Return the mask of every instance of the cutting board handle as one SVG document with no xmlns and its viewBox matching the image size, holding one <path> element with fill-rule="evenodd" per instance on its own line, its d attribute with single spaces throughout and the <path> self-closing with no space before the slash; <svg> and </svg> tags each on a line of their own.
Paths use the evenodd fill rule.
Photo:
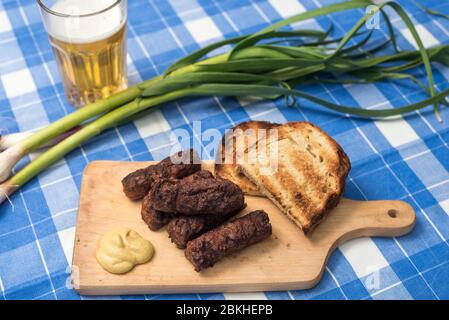
<svg viewBox="0 0 449 320">
<path fill-rule="evenodd" d="M 413 208 L 405 202 L 401 201 L 388 200 L 382 201 L 359 201 L 344 199 L 335 210 L 336 211 L 331 213 L 336 219 L 332 219 L 332 225 L 327 223 L 323 224 L 323 228 L 317 228 L 316 232 L 312 233 L 312 239 L 323 239 L 322 232 L 330 232 L 334 233 L 334 246 L 338 246 L 344 242 L 355 238 L 367 236 L 394 237 L 405 235 L 412 230 L 415 224 L 416 217 Z M 328 230 L 327 226 L 332 226 Z"/>
</svg>

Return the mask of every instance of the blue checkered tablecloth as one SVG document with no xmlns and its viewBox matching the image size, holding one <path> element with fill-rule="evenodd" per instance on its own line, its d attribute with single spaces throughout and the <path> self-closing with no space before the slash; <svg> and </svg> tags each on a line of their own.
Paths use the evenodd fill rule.
<svg viewBox="0 0 449 320">
<path fill-rule="evenodd" d="M 13 207 L 6 203 L 0 207 L 0 299 L 84 299 L 68 286 L 80 186 L 83 170 L 88 162 L 101 159 L 138 161 L 164 158 L 170 151 L 170 133 L 177 128 L 188 129 L 195 141 L 202 131 L 215 127 L 222 131 L 244 120 L 266 120 L 278 122 L 307 120 L 317 124 L 339 141 L 351 158 L 353 168 L 347 181 L 346 197 L 365 200 L 396 199 L 407 201 L 417 211 L 417 226 L 411 234 L 397 239 L 368 238 L 351 241 L 335 251 L 330 259 L 321 282 L 313 290 L 240 294 L 154 295 L 121 298 L 150 299 L 230 299 L 234 298 L 291 299 L 449 299 L 449 109 L 442 109 L 443 123 L 437 123 L 431 108 L 391 121 L 374 121 L 349 118 L 327 112 L 309 102 L 301 101 L 299 107 L 287 107 L 283 98 L 274 102 L 227 98 L 183 99 L 169 104 L 135 122 L 104 133 L 85 144 L 33 180 L 11 198 Z M 128 45 L 129 79 L 133 83 L 156 76 L 174 61 L 214 40 L 254 32 L 283 17 L 335 2 L 334 0 L 133 0 L 129 2 Z M 1 0 L 0 5 L 0 127 L 3 133 L 39 129 L 73 111 L 66 101 L 53 56 L 36 2 L 32 0 Z M 348 105 L 368 107 L 397 107 L 426 98 L 425 94 L 408 84 L 387 81 L 361 86 L 324 84 L 302 86 L 304 90 L 324 99 Z M 449 42 L 449 21 L 427 15 L 411 1 L 400 0 L 410 14 L 426 46 Z M 341 36 L 364 12 L 359 10 L 301 23 L 298 27 L 326 29 L 332 21 L 335 25 L 333 36 Z M 412 50 L 414 43 L 400 19 L 394 19 L 400 47 Z M 435 76 L 438 89 L 448 89 L 449 69 L 435 65 Z M 420 0 L 422 4 L 449 14 L 449 3 L 441 0 Z M 374 33 L 379 38 L 385 37 L 385 29 Z M 193 121 L 201 121 L 201 130 L 192 126 Z M 20 167 L 38 154 L 32 154 Z M 423 70 L 417 70 L 416 74 L 423 76 Z"/>
</svg>

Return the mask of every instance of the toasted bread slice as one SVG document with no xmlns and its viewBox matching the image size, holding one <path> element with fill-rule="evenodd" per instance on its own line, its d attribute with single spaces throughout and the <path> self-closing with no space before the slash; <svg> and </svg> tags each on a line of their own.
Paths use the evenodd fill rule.
<svg viewBox="0 0 449 320">
<path fill-rule="evenodd" d="M 215 167 L 215 174 L 220 177 L 231 181 L 238 185 L 246 195 L 263 196 L 259 191 L 257 186 L 249 180 L 241 171 L 238 165 L 238 155 L 237 148 L 243 148 L 242 152 L 246 152 L 250 145 L 256 143 L 261 136 L 263 136 L 258 134 L 280 125 L 262 121 L 251 121 L 241 123 L 234 127 L 223 136 L 218 152 Z M 251 139 L 249 135 L 253 135 Z"/>
<path fill-rule="evenodd" d="M 308 122 L 294 122 L 278 127 L 278 138 L 275 143 L 267 140 L 267 153 L 260 155 L 261 139 L 257 144 L 250 147 L 247 151 L 253 158 L 257 152 L 258 163 L 245 163 L 238 164 L 241 170 L 258 188 L 261 192 L 275 203 L 281 210 L 307 234 L 314 229 L 333 208 L 338 204 L 344 189 L 345 181 L 350 169 L 350 163 L 349 159 L 340 146 L 322 130 Z M 273 149 L 277 157 L 276 170 L 268 174 L 264 172 L 267 161 L 273 162 L 273 159 L 266 159 L 273 156 Z"/>
</svg>

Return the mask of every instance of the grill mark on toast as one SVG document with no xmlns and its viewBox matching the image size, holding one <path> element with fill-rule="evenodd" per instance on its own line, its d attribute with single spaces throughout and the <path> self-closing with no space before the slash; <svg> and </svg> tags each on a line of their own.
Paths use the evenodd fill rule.
<svg viewBox="0 0 449 320">
<path fill-rule="evenodd" d="M 256 143 L 259 138 L 259 129 L 267 130 L 279 126 L 279 124 L 274 124 L 264 121 L 252 121 L 240 123 L 236 126 L 230 131 L 225 134 L 222 139 L 218 150 L 217 159 L 215 167 L 215 174 L 220 177 L 230 180 L 239 185 L 246 194 L 257 196 L 262 196 L 256 185 L 251 182 L 239 171 L 236 156 L 237 156 L 236 149 L 237 145 L 236 140 L 242 137 L 236 134 L 244 132 L 246 130 L 254 130 L 256 137 Z M 226 150 L 225 146 L 232 138 L 234 142 L 231 150 Z M 232 164 L 224 163 L 228 152 L 228 156 L 232 157 Z M 246 140 L 244 144 L 248 144 Z"/>
<path fill-rule="evenodd" d="M 297 147 L 295 152 L 301 155 L 301 157 L 292 158 L 291 166 L 293 172 L 303 171 L 303 174 L 308 182 L 306 185 L 313 198 L 314 197 L 322 202 L 335 187 L 335 183 L 328 180 L 326 175 L 327 171 L 323 162 L 318 155 L 323 153 L 319 149 L 313 152 L 314 148 L 312 146 L 310 139 L 309 140 L 305 134 L 304 136 L 290 132 L 289 138 Z M 320 208 L 324 209 L 324 203 Z M 287 157 L 286 161 L 290 162 Z"/>
<path fill-rule="evenodd" d="M 252 166 L 242 166 L 243 170 L 252 182 L 256 183 L 261 191 L 269 198 L 291 219 L 302 228 L 306 234 L 315 228 L 338 203 L 344 188 L 344 183 L 350 167 L 349 159 L 337 143 L 320 129 L 308 123 L 300 122 L 289 124 L 279 129 L 279 139 L 291 139 L 296 146 L 293 159 L 287 161 L 281 160 L 279 175 L 284 178 L 275 185 L 270 184 L 259 176 L 257 168 L 249 168 Z M 288 190 L 289 195 L 285 197 L 285 191 L 279 191 L 292 184 L 290 180 L 300 180 L 295 175 L 295 170 L 301 170 L 305 180 L 314 185 L 304 192 L 294 192 L 297 190 Z M 303 202 L 303 196 L 306 192 L 309 196 L 311 203 L 318 204 L 314 207 L 308 206 Z M 295 158 L 299 155 L 303 157 L 304 162 L 297 165 Z M 290 172 L 284 173 L 283 164 L 294 169 Z M 284 150 L 280 146 L 280 155 Z M 298 183 L 297 188 L 302 186 Z"/>
<path fill-rule="evenodd" d="M 285 213 L 287 217 L 301 229 L 303 228 L 303 224 L 296 217 L 285 211 L 285 209 L 281 203 L 281 199 L 277 196 L 266 189 L 266 185 L 257 178 L 250 172 L 252 171 L 247 171 L 246 169 L 250 170 L 250 166 L 246 167 L 240 166 L 241 170 L 245 173 L 245 175 L 250 181 L 258 186 L 261 193 L 273 202 L 281 211 Z"/>
<path fill-rule="evenodd" d="M 337 189 L 341 187 L 340 178 L 349 172 L 350 166 L 349 160 L 347 156 L 338 144 L 331 138 L 319 128 L 307 122 L 307 135 L 314 141 L 319 141 L 315 145 L 323 159 L 322 164 L 328 172 L 337 172 L 337 174 L 330 178 L 326 177 L 332 184 L 331 188 L 335 188 Z M 296 123 L 292 125 L 294 127 L 301 123 Z"/>
<path fill-rule="evenodd" d="M 259 190 L 263 186 L 266 195 L 279 204 L 280 208 L 301 226 L 307 221 L 307 212 L 318 210 L 314 205 L 317 201 L 313 201 L 308 195 L 308 191 L 312 185 L 307 183 L 311 177 L 306 175 L 307 170 L 297 170 L 288 159 L 284 151 L 291 145 L 289 139 L 279 140 L 279 160 L 276 174 L 268 176 L 261 175 L 260 164 L 241 164 L 240 167 L 248 174 L 254 177 L 252 181 L 258 186 Z M 257 154 L 253 147 L 249 153 Z M 269 152 L 270 145 L 266 148 Z M 295 152 L 300 153 L 300 149 Z"/>
<path fill-rule="evenodd" d="M 303 224 L 305 223 L 303 218 L 309 210 L 317 210 L 312 199 L 308 194 L 306 187 L 307 185 L 307 178 L 298 171 L 296 171 L 296 175 L 293 174 L 290 167 L 287 162 L 285 165 L 280 163 L 278 169 L 278 174 L 271 178 L 278 182 L 278 189 L 268 190 L 272 193 L 276 193 L 276 190 L 282 190 L 282 197 L 280 202 L 288 213 Z"/>
<path fill-rule="evenodd" d="M 303 148 L 297 147 L 302 150 L 301 156 L 307 158 L 313 169 L 305 170 L 304 179 L 319 182 L 312 188 L 317 191 L 297 192 L 291 191 L 287 198 L 278 190 L 283 190 L 285 181 L 296 180 L 294 170 L 283 174 L 283 180 L 261 178 L 259 173 L 261 169 L 253 165 L 243 164 L 240 169 L 248 179 L 240 179 L 249 185 L 256 184 L 261 192 L 285 213 L 287 217 L 299 226 L 306 234 L 312 231 L 329 213 L 338 203 L 343 192 L 345 181 L 351 167 L 349 159 L 341 148 L 335 141 L 319 128 L 307 122 L 292 122 L 281 126 L 278 131 L 280 140 L 287 138 L 293 141 L 301 139 L 310 142 L 310 148 L 304 143 Z M 315 204 L 315 208 L 307 207 L 304 196 L 306 192 L 310 192 L 311 202 Z M 296 160 L 293 156 L 293 164 L 287 162 L 287 166 L 294 168 Z M 254 128 L 254 124 L 244 124 L 241 128 L 249 127 Z M 273 128 L 277 125 L 265 123 L 269 128 Z M 233 171 L 239 170 L 235 164 Z M 296 158 L 298 154 L 296 149 Z"/>
</svg>

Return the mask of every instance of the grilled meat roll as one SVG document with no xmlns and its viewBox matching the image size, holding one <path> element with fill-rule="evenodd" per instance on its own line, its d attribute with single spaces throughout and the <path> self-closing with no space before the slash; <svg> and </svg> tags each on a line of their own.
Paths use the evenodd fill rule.
<svg viewBox="0 0 449 320">
<path fill-rule="evenodd" d="M 166 158 L 157 164 L 136 171 L 129 174 L 122 180 L 123 190 L 127 197 L 133 200 L 138 200 L 144 198 L 154 183 L 160 179 L 180 179 L 190 175 L 202 169 L 198 154 L 192 149 L 178 152 L 178 153 Z"/>
<path fill-rule="evenodd" d="M 200 171 L 181 180 L 162 179 L 153 185 L 149 193 L 153 208 L 160 211 L 167 212 L 175 212 L 184 215 L 226 215 L 242 208 L 244 204 L 244 196 L 242 190 L 235 184 L 228 180 L 213 177 L 211 173 L 207 171 Z"/>
<path fill-rule="evenodd" d="M 225 257 L 235 252 L 268 238 L 272 233 L 272 228 L 267 213 L 263 211 L 254 211 L 254 212 L 226 223 L 215 229 L 213 229 L 193 240 L 187 243 L 187 247 L 185 251 L 185 256 L 192 264 L 197 272 L 212 266 Z"/>
</svg>

